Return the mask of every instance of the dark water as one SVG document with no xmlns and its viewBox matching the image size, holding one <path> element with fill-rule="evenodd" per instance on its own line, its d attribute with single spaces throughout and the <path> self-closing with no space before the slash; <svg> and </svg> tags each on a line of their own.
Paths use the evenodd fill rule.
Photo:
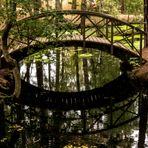
<svg viewBox="0 0 148 148">
<path fill-rule="evenodd" d="M 22 117 L 20 125 L 19 138 L 17 139 L 17 143 L 15 143 L 15 147 L 36 148 L 46 147 L 53 148 L 61 148 L 66 145 L 71 144 L 77 146 L 86 145 L 90 148 L 91 146 L 98 147 L 105 146 L 111 148 L 117 147 L 124 148 L 134 148 L 137 140 L 137 134 L 138 120 L 134 120 L 134 121 L 114 129 L 110 130 L 107 128 L 111 125 L 111 121 L 114 122 L 121 123 L 133 117 L 133 112 L 138 112 L 138 97 L 129 107 L 121 108 L 123 106 L 127 104 L 129 100 L 131 100 L 135 97 L 133 97 L 128 100 L 123 101 L 113 105 L 111 109 L 110 106 L 107 106 L 98 108 L 77 110 L 68 110 L 62 111 L 57 108 L 52 110 L 28 106 L 21 106 L 20 112 Z M 75 91 L 73 92 L 82 91 L 89 90 L 96 88 L 101 87 L 115 79 L 121 75 L 120 66 L 120 60 L 104 52 L 92 49 L 86 49 L 85 54 L 81 47 L 76 49 L 73 47 L 69 48 L 65 47 L 66 48 L 51 49 L 47 50 L 41 54 L 37 54 L 30 57 L 21 62 L 21 74 L 23 79 L 36 86 L 38 85 L 38 81 L 42 80 L 42 87 L 47 90 L 51 90 L 53 91 L 57 90 L 57 75 L 56 71 L 58 71 L 58 80 L 59 82 L 58 91 L 68 92 Z M 14 123 L 17 118 L 18 114 L 16 110 L 7 106 L 7 110 L 11 117 L 10 121 Z M 42 71 L 40 79 L 37 76 L 37 70 Z M 59 62 L 56 57 L 57 53 L 57 49 L 59 52 Z M 86 70 L 84 73 L 84 61 L 87 62 L 87 66 L 85 65 Z M 36 62 L 40 63 L 40 67 L 36 68 Z M 110 114 L 111 110 L 116 110 Z M 8 132 L 9 137 L 13 137 L 9 134 Z M 58 65 L 58 70 L 56 68 Z M 125 109 L 127 111 L 124 113 Z"/>
</svg>

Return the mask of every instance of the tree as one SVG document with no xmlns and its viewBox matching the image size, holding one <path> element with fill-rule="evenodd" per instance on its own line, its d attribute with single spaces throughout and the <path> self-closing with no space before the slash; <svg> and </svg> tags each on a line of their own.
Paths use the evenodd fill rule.
<svg viewBox="0 0 148 148">
<path fill-rule="evenodd" d="M 121 14 L 124 14 L 125 12 L 125 0 L 121 0 L 120 4 L 121 2 Z"/>
<path fill-rule="evenodd" d="M 146 0 L 144 0 L 144 23 L 145 21 L 144 26 L 144 31 L 146 32 L 145 41 L 145 46 L 147 49 L 148 45 L 148 1 Z"/>
<path fill-rule="evenodd" d="M 77 0 L 72 0 L 72 9 L 76 9 L 77 7 Z"/>
<path fill-rule="evenodd" d="M 16 97 L 18 98 L 20 94 L 21 88 L 21 83 L 19 71 L 18 66 L 16 60 L 12 59 L 8 52 L 8 40 L 9 32 L 13 24 L 16 20 L 16 4 L 13 0 L 11 1 L 10 1 L 9 5 L 9 9 L 10 13 L 9 11 L 10 14 L 8 14 L 7 19 L 4 30 L 3 29 L 2 38 L 2 47 L 1 49 L 3 54 L 6 61 L 10 66 L 9 65 L 9 69 L 13 71 L 13 73 L 15 80 L 15 89 L 12 97 Z"/>
<path fill-rule="evenodd" d="M 16 5 L 15 1 L 11 0 L 12 1 L 7 2 L 7 14 L 5 24 L 5 26 L 2 33 L 2 46 L 1 50 L 5 60 L 7 64 L 2 66 L 1 64 L 1 69 L 5 71 L 6 70 L 6 66 L 5 68 L 6 65 L 9 66 L 7 68 L 7 76 L 4 77 L 9 77 L 9 73 L 13 73 L 15 85 L 14 92 L 11 93 L 13 94 L 6 93 L 3 97 L 2 93 L 0 97 L 1 99 L 0 105 L 1 111 L 0 109 L 2 116 L 0 125 L 1 129 L 3 126 L 4 130 L 0 129 L 3 131 L 0 138 L 4 138 L 5 134 L 4 109 L 4 100 L 2 100 L 6 97 L 10 98 L 8 99 L 16 98 L 18 99 L 20 95 L 21 89 L 21 82 L 19 70 L 16 60 L 12 58 L 11 57 L 8 52 L 9 48 L 8 41 L 9 32 L 12 26 L 16 20 Z M 11 144 L 13 148 L 16 141 L 19 137 L 19 132 L 17 130 L 13 130 L 15 131 L 11 133 L 10 143 L 8 144 Z M 6 82 L 6 80 L 4 79 L 0 79 L 2 80 L 1 85 L 3 88 L 3 81 Z M 9 84 L 10 78 L 7 85 Z M 4 76 L 4 72 L 2 75 Z M 9 88 L 6 89 L 10 89 L 10 86 Z M 13 84 L 10 85 L 13 86 Z M 5 88 L 5 85 L 4 86 Z"/>
<path fill-rule="evenodd" d="M 140 103 L 140 107 L 139 112 L 140 116 L 139 127 L 139 137 L 138 144 L 138 148 L 145 148 L 145 136 L 147 127 L 148 113 L 148 99 L 147 95 L 144 95 L 143 93 Z"/>
</svg>

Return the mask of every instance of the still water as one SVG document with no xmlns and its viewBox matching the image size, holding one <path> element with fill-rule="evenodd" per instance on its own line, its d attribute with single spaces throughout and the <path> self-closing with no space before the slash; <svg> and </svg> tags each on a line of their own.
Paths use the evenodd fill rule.
<svg viewBox="0 0 148 148">
<path fill-rule="evenodd" d="M 60 48 L 56 50 L 51 49 L 47 52 L 41 56 L 35 55 L 21 62 L 21 74 L 23 79 L 36 86 L 38 86 L 38 82 L 39 78 L 37 76 L 37 70 L 42 71 L 41 75 L 43 82 L 42 87 L 45 89 L 54 91 L 58 89 L 56 85 L 57 81 L 57 70 L 59 75 L 58 77 L 59 83 L 58 91 L 68 92 L 75 91 L 84 91 L 88 89 L 93 89 L 99 87 L 101 87 L 106 84 L 117 78 L 121 74 L 120 67 L 120 60 L 101 51 L 89 49 L 87 49 L 87 52 L 83 53 L 81 48 L 77 48 L 71 47 L 71 51 L 67 48 Z M 88 143 L 88 141 L 84 138 L 80 139 L 74 138 L 67 138 L 66 133 L 71 132 L 82 132 L 83 121 L 79 119 L 83 115 L 83 111 L 79 110 L 75 111 L 64 111 L 59 113 L 64 116 L 64 120 L 60 116 L 58 120 L 63 120 L 63 121 L 57 124 L 57 119 L 54 118 L 55 110 L 46 110 L 44 113 L 46 114 L 47 128 L 49 131 L 49 135 L 47 136 L 49 139 L 53 127 L 55 123 L 56 123 L 60 131 L 64 131 L 66 137 L 69 141 L 69 143 L 78 142 Z M 127 142 L 125 136 L 128 136 L 127 140 L 132 139 L 134 140 L 130 146 L 132 148 L 136 148 L 137 143 L 138 139 L 138 130 L 136 130 L 138 125 L 138 121 L 134 121 L 134 123 L 129 125 L 123 126 L 110 132 L 105 133 L 107 136 L 105 146 L 107 143 L 109 135 L 115 135 L 117 140 L 117 135 L 122 135 L 121 133 L 123 132 L 123 141 L 120 142 L 123 144 L 117 144 L 116 147 L 119 148 L 128 148 L 126 144 Z M 103 107 L 99 109 L 86 110 L 85 115 L 87 119 L 88 127 L 92 124 L 92 129 L 89 129 L 94 131 L 101 128 L 103 129 L 107 125 L 110 120 L 109 114 L 103 115 L 99 120 L 95 121 L 97 115 L 105 112 L 105 109 Z M 25 113 L 25 119 L 28 127 L 34 125 L 34 130 L 38 129 L 40 125 L 40 116 L 33 115 L 31 120 L 29 114 Z M 38 145 L 41 138 L 40 132 L 37 137 L 31 132 L 30 135 L 26 134 L 26 139 L 33 142 L 33 139 L 36 139 L 34 144 Z M 35 114 L 40 114 L 41 110 L 38 108 L 33 108 L 26 106 L 25 107 L 26 112 L 33 110 Z M 89 142 L 89 143 L 97 143 L 93 141 L 97 141 L 103 137 L 97 134 L 97 138 L 93 136 L 86 137 L 94 142 Z M 68 141 L 64 139 L 64 133 L 61 138 L 63 142 Z M 58 50 L 59 52 L 59 60 L 56 58 Z M 122 114 L 119 112 L 115 112 L 114 116 L 117 116 L 117 114 Z M 54 141 L 55 135 L 49 141 Z M 148 146 L 148 136 L 146 139 L 146 143 Z M 86 67 L 84 69 L 84 63 L 87 63 Z M 27 79 L 27 72 L 29 72 L 29 76 Z M 131 115 L 128 115 L 123 117 L 126 118 Z M 37 65 L 40 66 L 37 69 Z M 78 81 L 79 83 L 79 89 L 78 86 Z"/>
</svg>

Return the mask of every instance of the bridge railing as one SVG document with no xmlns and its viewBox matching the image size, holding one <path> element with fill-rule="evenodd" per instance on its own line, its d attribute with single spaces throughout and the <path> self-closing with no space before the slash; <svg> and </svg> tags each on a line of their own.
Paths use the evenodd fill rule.
<svg viewBox="0 0 148 148">
<path fill-rule="evenodd" d="M 40 14 L 26 18 L 17 22 L 16 23 L 11 30 L 10 34 L 9 43 L 10 50 L 14 50 L 25 46 L 29 46 L 33 44 L 39 43 L 44 44 L 47 40 L 52 42 L 63 40 L 67 37 L 72 39 L 74 35 L 76 40 L 83 40 L 83 46 L 85 49 L 85 44 L 86 40 L 95 40 L 95 38 L 99 38 L 103 39 L 111 46 L 110 52 L 113 53 L 114 51 L 114 46 L 118 46 L 126 49 L 130 51 L 135 52 L 142 58 L 142 50 L 144 47 L 144 36 L 146 35 L 144 31 L 127 23 L 105 14 L 95 12 L 91 12 L 75 10 L 71 10 L 69 11 L 60 11 L 44 12 Z"/>
</svg>

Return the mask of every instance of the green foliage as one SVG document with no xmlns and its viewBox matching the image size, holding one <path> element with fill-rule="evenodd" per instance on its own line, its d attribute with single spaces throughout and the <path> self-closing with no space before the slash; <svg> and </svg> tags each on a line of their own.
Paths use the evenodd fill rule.
<svg viewBox="0 0 148 148">
<path fill-rule="evenodd" d="M 117 15 L 119 12 L 119 2 L 116 0 L 115 1 L 111 0 L 97 0 L 97 7 L 96 11 L 100 11 L 106 13 L 111 14 L 114 15 L 112 14 Z"/>
<path fill-rule="evenodd" d="M 142 0 L 126 0 L 125 4 L 126 10 L 127 13 L 130 14 L 143 14 L 143 5 L 144 1 Z"/>
<path fill-rule="evenodd" d="M 7 140 L 7 138 L 5 137 L 1 139 L 0 142 L 1 143 L 5 143 Z"/>
<path fill-rule="evenodd" d="M 23 129 L 23 127 L 17 124 L 13 124 L 15 125 L 10 125 L 9 128 L 9 132 L 11 133 L 15 131 L 21 132 Z"/>
<path fill-rule="evenodd" d="M 114 15 L 116 15 L 120 13 L 121 5 L 121 1 L 119 0 L 114 0 L 116 1 L 110 0 L 97 0 L 97 7 L 96 11 L 100 11 Z M 135 15 L 139 14 L 143 14 L 143 0 L 124 0 L 125 13 L 128 14 L 135 14 Z"/>
<path fill-rule="evenodd" d="M 140 66 L 139 59 L 140 58 L 130 58 L 129 61 L 129 63 L 134 67 L 132 68 L 136 68 Z"/>
</svg>

